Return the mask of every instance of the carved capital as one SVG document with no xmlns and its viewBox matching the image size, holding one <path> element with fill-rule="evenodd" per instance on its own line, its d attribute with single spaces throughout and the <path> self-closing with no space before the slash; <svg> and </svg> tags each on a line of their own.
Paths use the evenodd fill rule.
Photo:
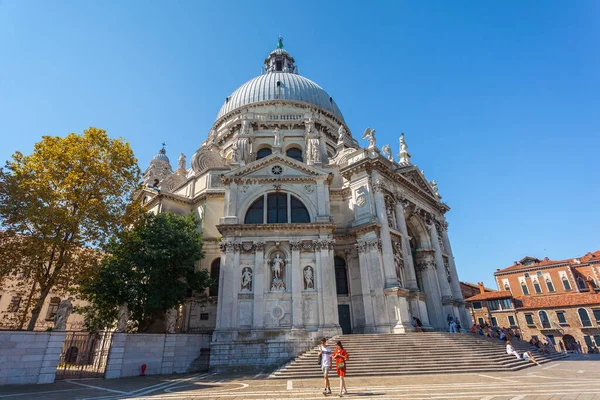
<svg viewBox="0 0 600 400">
<path fill-rule="evenodd" d="M 366 242 L 362 242 L 362 241 L 355 244 L 356 249 L 358 253 L 364 253 L 367 251 L 367 247 L 368 247 Z"/>
<path fill-rule="evenodd" d="M 232 242 L 230 241 L 223 241 L 219 243 L 220 249 L 220 251 L 224 253 L 225 252 L 229 252 L 233 250 L 234 246 Z"/>
<path fill-rule="evenodd" d="M 302 242 L 298 241 L 291 241 L 290 244 L 290 246 L 293 251 L 297 251 L 301 250 L 302 244 Z"/>
<path fill-rule="evenodd" d="M 265 246 L 265 242 L 261 241 L 256 241 L 252 244 L 254 244 L 255 251 L 264 251 Z"/>
<path fill-rule="evenodd" d="M 243 245 L 239 242 L 234 242 L 232 243 L 233 249 L 235 252 L 239 252 L 241 250 L 242 246 Z"/>
</svg>

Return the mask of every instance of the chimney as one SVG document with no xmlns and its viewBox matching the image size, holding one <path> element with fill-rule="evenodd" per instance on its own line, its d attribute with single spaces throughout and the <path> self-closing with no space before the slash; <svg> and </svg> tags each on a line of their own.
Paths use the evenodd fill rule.
<svg viewBox="0 0 600 400">
<path fill-rule="evenodd" d="M 483 282 L 478 282 L 478 286 L 480 291 L 480 293 L 485 293 L 485 289 L 484 284 Z"/>
<path fill-rule="evenodd" d="M 590 291 L 590 293 L 595 293 L 596 290 L 593 285 L 591 279 L 587 279 L 585 282 L 587 286 Z"/>
</svg>

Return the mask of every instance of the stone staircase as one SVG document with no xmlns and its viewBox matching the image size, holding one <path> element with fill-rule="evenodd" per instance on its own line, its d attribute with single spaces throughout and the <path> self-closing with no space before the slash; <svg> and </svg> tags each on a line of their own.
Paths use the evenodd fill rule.
<svg viewBox="0 0 600 400">
<path fill-rule="evenodd" d="M 336 340 L 341 340 L 349 355 L 347 366 L 348 376 L 369 376 L 423 374 L 494 372 L 501 371 L 516 371 L 535 364 L 521 360 L 517 360 L 514 356 L 506 354 L 506 344 L 498 339 L 490 339 L 470 334 L 454 334 L 438 332 L 422 332 L 424 333 L 344 335 L 333 337 L 328 342 L 333 351 Z M 271 379 L 317 378 L 322 376 L 318 362 L 318 345 L 271 374 Z M 511 342 L 519 353 L 530 349 L 540 364 L 567 356 L 561 353 L 546 355 L 534 350 L 527 342 L 516 340 Z M 335 368 L 331 374 L 336 375 Z"/>
</svg>

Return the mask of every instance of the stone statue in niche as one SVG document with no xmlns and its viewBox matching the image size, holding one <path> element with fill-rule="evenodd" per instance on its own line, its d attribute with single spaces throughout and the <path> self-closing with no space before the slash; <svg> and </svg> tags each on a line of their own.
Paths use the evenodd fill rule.
<svg viewBox="0 0 600 400">
<path fill-rule="evenodd" d="M 240 153 L 237 142 L 236 141 L 233 145 L 232 150 L 232 155 L 231 160 L 232 164 L 238 164 L 240 161 Z"/>
<path fill-rule="evenodd" d="M 314 289 L 314 272 L 312 267 L 310 266 L 306 266 L 303 273 L 304 277 L 304 288 L 305 290 Z"/>
<path fill-rule="evenodd" d="M 250 292 L 252 292 L 252 269 L 248 267 L 245 267 L 242 272 L 241 287 L 241 292 L 245 293 Z"/>
<path fill-rule="evenodd" d="M 274 142 L 273 146 L 276 147 L 281 147 L 282 143 L 282 134 L 277 127 L 276 127 L 274 131 L 273 132 L 274 138 Z"/>
<path fill-rule="evenodd" d="M 53 331 L 66 331 L 66 324 L 69 317 L 73 310 L 72 299 L 74 298 L 70 297 L 69 298 L 61 301 L 58 308 L 54 318 L 54 324 Z"/>
<path fill-rule="evenodd" d="M 285 284 L 283 280 L 284 274 L 285 262 L 278 253 L 271 262 L 271 270 L 272 274 L 271 285 L 271 291 L 285 291 Z"/>
<path fill-rule="evenodd" d="M 128 305 L 129 304 L 125 303 L 124 304 L 120 306 L 118 313 L 117 326 L 116 332 L 126 332 L 127 330 L 127 325 L 129 317 Z"/>
</svg>

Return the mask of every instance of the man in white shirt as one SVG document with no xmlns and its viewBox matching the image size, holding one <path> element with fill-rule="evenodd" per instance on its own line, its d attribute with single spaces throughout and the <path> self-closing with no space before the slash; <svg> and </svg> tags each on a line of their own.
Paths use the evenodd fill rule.
<svg viewBox="0 0 600 400">
<path fill-rule="evenodd" d="M 516 356 L 517 359 L 521 359 L 521 357 L 519 353 L 515 350 L 510 341 L 507 341 L 506 344 L 506 350 L 507 354 Z"/>
<path fill-rule="evenodd" d="M 319 356 L 321 360 L 321 367 L 324 377 L 324 389 L 323 394 L 332 394 L 331 390 L 330 385 L 328 374 L 330 370 L 331 366 L 332 353 L 331 349 L 327 345 L 326 340 L 324 337 L 321 341 L 321 344 L 319 348 Z"/>
</svg>

